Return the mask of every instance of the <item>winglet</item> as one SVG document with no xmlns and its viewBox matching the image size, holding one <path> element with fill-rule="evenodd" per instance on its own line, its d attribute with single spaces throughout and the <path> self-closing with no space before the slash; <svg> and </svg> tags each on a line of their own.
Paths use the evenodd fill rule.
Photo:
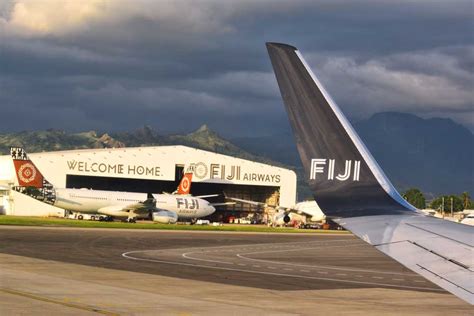
<svg viewBox="0 0 474 316">
<path fill-rule="evenodd" d="M 297 49 L 293 46 L 279 43 L 266 43 L 267 48 L 280 90 L 296 140 L 296 144 L 307 176 L 308 181 L 318 203 L 325 214 L 332 217 L 345 217 L 388 214 L 396 214 L 403 212 L 417 210 L 403 199 L 392 185 L 342 112 L 329 95 Z"/>
</svg>

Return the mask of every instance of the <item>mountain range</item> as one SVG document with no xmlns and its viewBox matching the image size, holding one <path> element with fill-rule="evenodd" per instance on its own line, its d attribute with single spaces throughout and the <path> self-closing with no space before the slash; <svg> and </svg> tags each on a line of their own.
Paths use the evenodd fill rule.
<svg viewBox="0 0 474 316">
<path fill-rule="evenodd" d="M 363 120 L 355 123 L 354 127 L 376 160 L 396 187 L 401 191 L 414 187 L 421 189 L 429 198 L 439 194 L 458 194 L 465 191 L 474 192 L 474 177 L 473 173 L 474 165 L 474 136 L 471 131 L 449 119 L 436 118 L 426 119 L 410 114 L 395 112 L 384 112 L 375 114 L 367 120 Z M 237 138 L 230 140 L 236 145 L 252 153 L 273 159 L 282 163 L 300 168 L 301 164 L 299 158 L 291 131 L 284 131 L 278 135 L 255 138 Z"/>
<path fill-rule="evenodd" d="M 434 118 L 430 119 L 423 119 L 414 115 L 395 112 L 386 112 L 376 114 L 366 120 L 357 122 L 353 125 L 375 158 L 398 189 L 402 191 L 412 187 L 417 187 L 430 197 L 439 194 L 474 192 L 473 162 L 474 152 L 474 136 L 471 131 L 449 119 Z M 77 133 L 69 133 L 59 130 L 30 131 L 0 134 L 0 153 L 7 154 L 10 146 L 23 146 L 30 152 L 51 151 L 90 148 L 101 148 L 173 145 L 184 145 L 237 157 L 290 168 L 296 171 L 298 175 L 299 198 L 306 198 L 311 195 L 304 181 L 302 168 L 291 131 L 283 131 L 273 136 L 236 138 L 225 140 L 205 124 L 195 131 L 182 135 L 161 135 L 148 125 L 133 132 L 99 133 L 92 131 Z"/>
</svg>

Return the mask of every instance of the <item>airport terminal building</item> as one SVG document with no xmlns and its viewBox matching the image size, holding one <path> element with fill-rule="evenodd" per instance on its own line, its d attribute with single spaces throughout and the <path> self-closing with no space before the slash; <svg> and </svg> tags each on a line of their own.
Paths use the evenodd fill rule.
<svg viewBox="0 0 474 316">
<path fill-rule="evenodd" d="M 154 193 L 173 192 L 176 188 L 185 167 L 194 166 L 194 173 L 191 190 L 192 195 L 220 194 L 221 196 L 209 199 L 212 202 L 224 202 L 224 195 L 271 204 L 294 205 L 296 200 L 296 175 L 292 170 L 184 146 L 158 146 L 154 147 L 120 148 L 112 149 L 87 149 L 53 152 L 31 153 L 30 158 L 41 172 L 55 187 Z M 48 216 L 64 216 L 65 211 L 16 192 L 9 189 L 17 183 L 14 167 L 10 155 L 0 156 L 0 213 L 9 215 Z M 263 217 L 273 210 L 262 210 L 252 205 L 239 204 L 219 206 L 211 219 L 217 221 L 226 221 L 230 217 L 239 218 L 249 216 Z"/>
</svg>

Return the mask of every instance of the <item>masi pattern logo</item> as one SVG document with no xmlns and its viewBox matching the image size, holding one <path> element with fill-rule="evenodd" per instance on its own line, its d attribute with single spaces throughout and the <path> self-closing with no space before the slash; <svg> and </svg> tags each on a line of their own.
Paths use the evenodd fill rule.
<svg viewBox="0 0 474 316">
<path fill-rule="evenodd" d="M 25 183 L 29 183 L 35 180 L 37 172 L 35 167 L 30 163 L 23 163 L 18 170 L 18 175 L 19 179 Z"/>
<path fill-rule="evenodd" d="M 327 167 L 327 180 L 333 180 L 344 181 L 348 180 L 352 177 L 352 181 L 359 181 L 360 171 L 360 161 L 356 160 L 345 160 L 345 166 L 344 173 L 335 175 L 335 167 L 336 163 L 335 159 L 312 159 L 311 162 L 310 176 L 310 180 L 316 180 L 321 179 L 323 175 L 317 177 L 317 174 L 322 174 L 326 173 L 326 165 Z"/>
</svg>

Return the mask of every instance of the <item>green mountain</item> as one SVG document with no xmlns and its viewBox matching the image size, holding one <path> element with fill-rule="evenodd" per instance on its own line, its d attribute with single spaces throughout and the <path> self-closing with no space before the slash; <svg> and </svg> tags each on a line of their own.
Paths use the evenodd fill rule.
<svg viewBox="0 0 474 316">
<path fill-rule="evenodd" d="M 427 196 L 434 196 L 440 194 L 458 194 L 465 191 L 474 192 L 474 135 L 465 127 L 449 119 L 436 118 L 424 119 L 411 114 L 392 112 L 385 112 L 375 114 L 367 120 L 363 120 L 355 123 L 354 127 L 394 185 L 402 192 L 412 187 L 420 188 Z M 231 139 L 232 143 L 251 153 L 256 153 L 291 166 L 296 166 L 297 174 L 301 169 L 301 163 L 291 131 L 282 130 L 279 134 L 270 136 L 238 138 Z"/>
<path fill-rule="evenodd" d="M 65 150 L 96 148 L 113 148 L 170 145 L 183 145 L 205 150 L 269 164 L 283 166 L 282 164 L 250 153 L 238 147 L 221 137 L 216 133 L 208 128 L 206 124 L 195 131 L 184 135 L 160 135 L 148 125 L 132 132 L 105 133 L 101 135 L 94 131 L 78 133 L 68 133 L 64 131 L 51 129 L 43 131 L 34 131 L 4 134 L 0 134 L 0 154 L 8 154 L 10 146 L 20 146 L 26 148 L 28 152 L 56 151 Z"/>
<path fill-rule="evenodd" d="M 10 146 L 19 146 L 24 147 L 30 152 L 54 151 L 75 149 L 100 148 L 125 147 L 125 144 L 116 140 L 107 134 L 99 135 L 94 131 L 78 133 L 69 133 L 59 130 L 50 129 L 43 131 L 33 131 L 4 134 L 0 134 L 0 154 L 8 154 Z"/>
</svg>

